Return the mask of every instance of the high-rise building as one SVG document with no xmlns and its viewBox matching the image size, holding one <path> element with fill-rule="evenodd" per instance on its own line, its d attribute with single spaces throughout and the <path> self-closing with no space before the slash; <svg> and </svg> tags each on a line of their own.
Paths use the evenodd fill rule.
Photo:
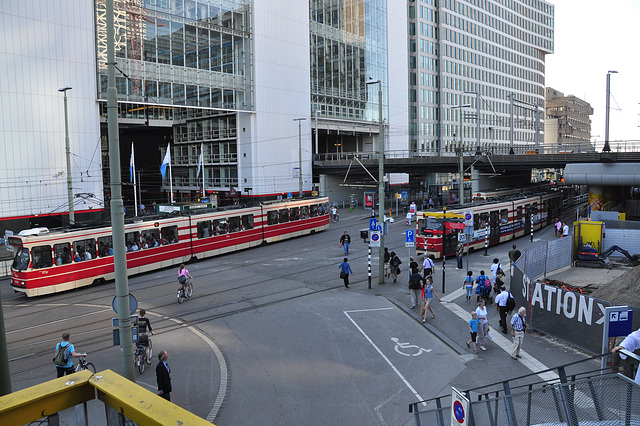
<svg viewBox="0 0 640 426">
<path fill-rule="evenodd" d="M 299 1 L 269 0 L 114 0 L 115 18 L 116 81 L 122 170 L 127 215 L 133 213 L 133 189 L 127 169 L 133 144 L 138 188 L 143 203 L 168 201 L 170 188 L 176 201 L 195 201 L 206 197 L 223 204 L 235 202 L 239 195 L 261 198 L 298 194 L 301 179 L 303 193 L 310 193 L 317 184 L 311 170 L 312 154 L 377 150 L 378 119 L 384 120 L 387 148 L 406 148 L 407 118 L 406 8 L 389 7 L 388 0 L 321 0 Z M 9 160 L 0 187 L 2 230 L 38 225 L 55 226 L 68 210 L 61 87 L 72 86 L 68 92 L 71 170 L 76 217 L 81 219 L 108 206 L 110 191 L 106 115 L 106 1 L 69 0 L 58 4 L 37 0 L 27 8 L 18 0 L 8 0 L 0 5 L 0 14 L 4 22 L 0 71 L 7 76 L 0 88 L 3 99 L 2 139 L 17 142 L 5 145 L 4 157 Z M 170 150 L 171 172 L 163 181 L 159 171 L 167 146 Z M 383 117 L 378 117 L 377 87 L 366 83 L 370 79 L 379 80 L 383 93 Z M 331 179 L 325 179 L 327 189 L 333 187 Z"/>
<path fill-rule="evenodd" d="M 536 108 L 540 135 L 545 92 L 545 56 L 553 52 L 554 6 L 545 1 L 537 0 L 516 1 L 474 0 L 409 0 L 409 21 L 410 147 L 419 155 L 452 155 L 462 136 L 465 151 L 475 151 L 479 140 L 480 150 L 511 144 L 511 115 L 513 110 L 514 145 L 536 143 Z M 461 131 L 459 114 L 463 114 Z"/>
<path fill-rule="evenodd" d="M 564 150 L 571 151 L 593 151 L 594 147 L 591 143 L 591 121 L 590 117 L 593 113 L 593 109 L 589 103 L 573 95 L 566 96 L 561 92 L 552 88 L 546 88 L 545 145 L 564 145 Z"/>
</svg>

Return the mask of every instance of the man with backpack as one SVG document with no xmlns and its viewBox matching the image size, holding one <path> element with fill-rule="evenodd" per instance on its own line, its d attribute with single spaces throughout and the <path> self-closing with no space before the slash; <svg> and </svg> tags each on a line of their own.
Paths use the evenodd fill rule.
<svg viewBox="0 0 640 426">
<path fill-rule="evenodd" d="M 395 252 L 391 252 L 390 255 L 390 274 L 392 279 L 393 277 L 393 282 L 395 283 L 397 279 L 397 275 L 401 272 L 399 266 L 402 262 Z"/>
<path fill-rule="evenodd" d="M 507 314 L 511 312 L 515 307 L 515 301 L 512 294 L 506 290 L 505 286 L 503 284 L 500 288 L 501 292 L 496 296 L 495 301 L 500 317 L 499 323 L 501 327 L 504 334 L 508 334 L 507 327 L 507 322 L 506 320 Z"/>
<path fill-rule="evenodd" d="M 70 374 L 74 373 L 74 366 L 71 357 L 77 357 L 86 356 L 86 353 L 79 353 L 75 351 L 73 344 L 70 343 L 70 334 L 66 332 L 61 335 L 63 340 L 56 345 L 56 355 L 53 360 L 56 367 L 58 379 L 66 374 Z"/>
</svg>

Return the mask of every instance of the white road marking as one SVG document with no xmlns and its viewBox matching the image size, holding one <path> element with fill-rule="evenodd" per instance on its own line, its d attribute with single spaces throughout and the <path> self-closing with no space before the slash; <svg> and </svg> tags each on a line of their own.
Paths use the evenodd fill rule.
<svg viewBox="0 0 640 426">
<path fill-rule="evenodd" d="M 393 337 L 391 340 L 396 343 L 395 350 L 398 353 L 404 356 L 418 356 L 423 353 L 428 353 L 432 351 L 431 349 L 425 349 L 420 347 L 416 345 L 413 345 L 409 343 L 400 343 L 398 338 Z M 401 351 L 400 349 L 418 349 L 417 353 L 408 354 Z"/>
<path fill-rule="evenodd" d="M 384 354 L 379 348 L 356 322 L 349 314 L 355 312 L 375 311 L 386 310 L 391 310 L 395 308 L 384 308 L 382 309 L 363 310 L 353 311 L 343 311 L 343 312 L 361 333 L 370 344 L 379 354 L 391 368 L 407 387 L 414 395 L 418 401 L 423 401 L 423 399 L 411 385 L 407 380 L 399 371 L 395 366 Z M 426 407 L 426 402 L 421 403 Z"/>
<path fill-rule="evenodd" d="M 549 368 L 522 349 L 520 354 L 524 357 L 520 359 L 520 362 L 534 373 L 537 373 L 548 369 Z M 501 331 L 494 328 L 492 334 L 493 338 L 492 341 L 500 348 L 504 350 L 510 357 L 512 342 L 502 335 Z M 442 297 L 442 305 L 468 323 L 471 314 L 457 304 L 446 301 Z M 550 372 L 546 372 L 538 374 L 543 380 L 548 381 L 557 380 L 558 378 L 557 374 Z M 465 290 L 459 289 L 463 292 Z"/>
</svg>

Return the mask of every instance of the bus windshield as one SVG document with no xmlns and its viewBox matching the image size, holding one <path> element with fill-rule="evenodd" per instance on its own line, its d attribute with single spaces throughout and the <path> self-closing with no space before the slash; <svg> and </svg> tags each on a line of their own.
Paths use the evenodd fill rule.
<svg viewBox="0 0 640 426">
<path fill-rule="evenodd" d="M 18 249 L 16 254 L 11 268 L 20 271 L 26 270 L 28 268 L 30 260 L 29 251 L 27 248 L 22 247 Z"/>
</svg>

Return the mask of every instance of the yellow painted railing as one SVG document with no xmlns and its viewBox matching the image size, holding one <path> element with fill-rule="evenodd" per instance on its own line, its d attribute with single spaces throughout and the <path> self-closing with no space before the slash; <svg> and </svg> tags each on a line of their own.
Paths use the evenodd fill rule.
<svg viewBox="0 0 640 426">
<path fill-rule="evenodd" d="M 105 370 L 92 375 L 90 371 L 85 370 L 78 373 L 56 379 L 0 397 L 0 422 L 3 426 L 22 425 L 46 417 L 96 398 L 134 422 L 145 425 L 212 425 L 205 420 L 143 388 L 110 370 Z"/>
</svg>

